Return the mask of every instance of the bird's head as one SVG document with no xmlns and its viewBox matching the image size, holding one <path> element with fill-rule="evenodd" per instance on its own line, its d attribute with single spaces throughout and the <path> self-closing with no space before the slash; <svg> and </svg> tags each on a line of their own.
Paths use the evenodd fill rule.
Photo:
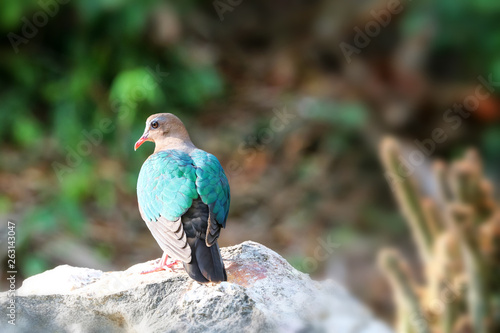
<svg viewBox="0 0 500 333">
<path fill-rule="evenodd" d="M 157 150 L 162 147 L 167 146 L 173 142 L 186 143 L 191 143 L 189 136 L 182 121 L 174 115 L 169 113 L 160 113 L 149 116 L 146 122 L 145 130 L 141 138 L 135 143 L 134 150 L 137 150 L 144 142 L 149 141 L 154 142 Z"/>
</svg>

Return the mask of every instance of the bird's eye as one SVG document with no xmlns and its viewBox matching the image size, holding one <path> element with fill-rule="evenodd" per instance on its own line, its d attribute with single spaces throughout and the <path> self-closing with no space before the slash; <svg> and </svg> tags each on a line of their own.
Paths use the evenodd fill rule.
<svg viewBox="0 0 500 333">
<path fill-rule="evenodd" d="M 152 123 L 151 121 L 151 127 L 154 129 L 158 128 L 158 124 L 159 125 L 157 121 L 153 121 Z"/>
</svg>

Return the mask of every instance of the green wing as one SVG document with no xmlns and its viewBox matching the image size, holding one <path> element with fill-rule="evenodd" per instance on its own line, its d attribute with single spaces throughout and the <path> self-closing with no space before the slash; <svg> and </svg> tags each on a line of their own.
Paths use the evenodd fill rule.
<svg viewBox="0 0 500 333">
<path fill-rule="evenodd" d="M 193 161 L 188 154 L 177 150 L 167 150 L 155 154 L 149 157 L 142 166 L 139 176 L 137 186 L 137 190 L 139 206 L 143 214 L 143 218 L 148 221 L 156 221 L 161 216 L 167 220 L 172 221 L 176 221 L 191 207 L 193 199 L 197 199 L 198 195 L 196 188 L 196 171 L 193 165 Z"/>
<path fill-rule="evenodd" d="M 207 244 L 210 245 L 217 239 L 221 227 L 225 227 L 230 205 L 230 190 L 227 178 L 222 167 L 216 157 L 202 150 L 195 150 L 190 155 L 196 168 L 196 187 L 202 201 L 209 206 L 210 214 L 209 224 L 207 232 Z"/>
</svg>

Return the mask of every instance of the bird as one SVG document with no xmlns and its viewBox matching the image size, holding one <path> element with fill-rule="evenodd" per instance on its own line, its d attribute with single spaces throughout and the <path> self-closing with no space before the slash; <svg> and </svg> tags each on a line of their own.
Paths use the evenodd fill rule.
<svg viewBox="0 0 500 333">
<path fill-rule="evenodd" d="M 154 142 L 155 146 L 154 152 L 146 159 L 140 170 L 137 183 L 137 192 L 139 211 L 142 218 L 163 252 L 158 267 L 149 272 L 164 270 L 181 261 L 186 272 L 192 279 L 200 283 L 216 283 L 227 281 L 227 275 L 217 241 L 219 237 L 221 229 L 225 228 L 230 205 L 230 189 L 227 177 L 219 161 L 215 156 L 196 147 L 192 142 L 183 122 L 172 113 L 159 113 L 148 116 L 144 133 L 134 146 L 135 151 L 146 141 Z M 174 264 L 166 265 L 169 257 L 175 260 Z"/>
</svg>

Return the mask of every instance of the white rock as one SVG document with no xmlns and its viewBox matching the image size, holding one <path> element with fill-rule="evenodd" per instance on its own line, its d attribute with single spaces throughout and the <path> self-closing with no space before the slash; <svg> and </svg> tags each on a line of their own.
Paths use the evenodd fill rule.
<svg viewBox="0 0 500 333">
<path fill-rule="evenodd" d="M 91 269 L 74 267 L 67 265 L 62 265 L 53 269 L 29 278 L 24 281 L 22 287 L 18 289 L 18 296 L 39 295 L 64 294 L 69 294 L 73 291 L 77 290 L 100 279 L 103 273 L 102 271 Z"/>
<path fill-rule="evenodd" d="M 64 265 L 25 280 L 16 297 L 17 315 L 17 327 L 0 322 L 0 332 L 216 332 L 325 332 L 348 333 L 388 333 L 392 331 L 376 319 L 340 286 L 332 281 L 315 282 L 306 275 L 297 271 L 275 252 L 257 243 L 246 242 L 239 245 L 222 249 L 222 253 L 228 274 L 228 281 L 215 285 L 201 285 L 188 278 L 181 266 L 169 272 L 157 272 L 144 275 L 139 273 L 153 267 L 154 261 L 136 265 L 123 272 L 107 272 Z M 0 298 L 0 307 L 5 308 L 8 302 L 7 293 L 1 293 Z"/>
</svg>

